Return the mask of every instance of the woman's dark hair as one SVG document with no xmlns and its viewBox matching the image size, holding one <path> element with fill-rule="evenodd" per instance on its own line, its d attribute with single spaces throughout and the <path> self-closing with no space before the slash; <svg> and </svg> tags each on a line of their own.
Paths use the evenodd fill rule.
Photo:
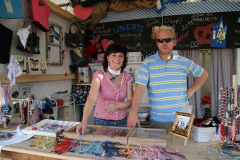
<svg viewBox="0 0 240 160">
<path fill-rule="evenodd" d="M 102 63 L 104 71 L 106 72 L 108 67 L 108 63 L 107 56 L 108 56 L 112 53 L 123 53 L 124 55 L 124 59 L 123 63 L 121 67 L 121 73 L 124 70 L 127 64 L 127 47 L 124 45 L 120 43 L 116 43 L 118 42 L 114 43 L 113 43 L 108 46 L 106 51 L 104 55 L 104 59 Z"/>
</svg>

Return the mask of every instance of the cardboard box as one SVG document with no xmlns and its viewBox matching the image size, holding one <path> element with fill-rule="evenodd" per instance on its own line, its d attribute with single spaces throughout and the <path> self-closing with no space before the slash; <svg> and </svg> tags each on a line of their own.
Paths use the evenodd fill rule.
<svg viewBox="0 0 240 160">
<path fill-rule="evenodd" d="M 60 94 L 54 93 L 52 94 L 51 95 L 51 99 L 63 99 L 64 103 L 69 102 L 70 102 L 70 94 L 68 93 L 62 93 Z"/>
</svg>

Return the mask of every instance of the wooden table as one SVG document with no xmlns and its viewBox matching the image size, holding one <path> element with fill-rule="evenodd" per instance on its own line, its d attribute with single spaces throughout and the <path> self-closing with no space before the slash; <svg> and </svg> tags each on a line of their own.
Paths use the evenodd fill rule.
<svg viewBox="0 0 240 160">
<path fill-rule="evenodd" d="M 32 143 L 38 140 L 34 138 L 32 138 L 28 140 L 14 145 L 5 146 L 2 148 L 2 152 L 0 153 L 0 160 L 7 160 L 11 159 L 18 160 L 16 159 L 22 160 L 26 159 L 33 160 L 42 160 L 69 159 L 73 160 L 77 159 L 100 159 L 100 158 L 92 155 L 75 153 L 66 153 L 59 155 L 55 153 L 51 153 L 52 147 L 47 150 L 43 150 L 39 149 L 36 147 L 29 147 L 31 143 Z M 213 154 L 208 153 L 208 149 L 206 149 L 203 147 L 212 144 L 216 144 L 219 142 L 199 143 L 198 143 L 192 140 L 189 140 L 187 146 L 185 147 L 183 146 L 184 142 L 184 139 L 177 137 L 175 138 L 174 142 L 171 142 L 172 135 L 167 135 L 166 139 L 167 139 L 167 148 L 178 150 L 180 154 L 182 154 L 189 160 L 219 160 L 218 156 L 219 155 L 211 153 Z M 1 159 L 1 157 L 6 157 L 4 158 Z M 117 159 L 122 159 L 120 158 L 114 158 Z"/>
</svg>

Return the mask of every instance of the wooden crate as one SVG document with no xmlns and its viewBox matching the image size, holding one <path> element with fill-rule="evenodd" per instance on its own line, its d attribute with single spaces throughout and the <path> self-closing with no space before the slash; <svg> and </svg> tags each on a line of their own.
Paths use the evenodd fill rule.
<svg viewBox="0 0 240 160">
<path fill-rule="evenodd" d="M 133 146 L 136 145 L 141 144 L 157 146 L 166 147 L 166 131 L 165 129 L 161 129 L 143 128 L 135 128 L 131 133 L 131 134 L 128 138 L 128 144 Z"/>
<path fill-rule="evenodd" d="M 62 120 L 69 121 L 71 120 L 70 113 L 70 107 L 68 106 L 65 106 L 58 108 L 59 115 L 58 119 Z"/>
<path fill-rule="evenodd" d="M 102 141 L 119 142 L 121 144 L 125 144 L 126 146 L 128 139 L 128 138 L 132 132 L 133 130 L 133 128 L 127 127 L 118 127 L 110 126 L 106 126 L 101 130 L 100 130 L 93 135 L 94 139 L 94 141 Z"/>
<path fill-rule="evenodd" d="M 85 132 L 82 138 L 82 140 L 89 141 L 95 141 L 94 137 L 92 137 L 96 134 L 97 134 L 106 128 L 105 126 L 97 125 L 87 125 L 87 129 L 86 127 Z M 64 132 L 64 136 L 68 137 L 69 138 L 75 139 L 78 138 L 79 135 L 76 132 L 76 130 L 77 126 L 75 126 L 73 127 L 67 131 Z"/>
</svg>

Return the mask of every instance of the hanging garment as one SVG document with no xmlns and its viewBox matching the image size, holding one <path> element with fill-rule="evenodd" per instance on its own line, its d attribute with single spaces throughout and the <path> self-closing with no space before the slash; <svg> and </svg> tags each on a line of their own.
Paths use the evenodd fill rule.
<svg viewBox="0 0 240 160">
<path fill-rule="evenodd" d="M 20 76 L 21 74 L 22 76 L 23 71 L 22 73 L 21 66 L 20 67 L 19 63 L 16 58 L 12 55 L 11 54 L 10 62 L 7 67 L 8 71 L 8 78 L 10 82 L 10 86 L 12 87 L 15 83 L 16 85 L 16 78 Z"/>
<path fill-rule="evenodd" d="M 11 44 L 12 40 L 12 34 L 13 34 L 12 30 L 9 29 L 4 26 L 0 23 L 0 63 L 5 64 L 5 63 L 9 63 L 10 53 Z"/>
<path fill-rule="evenodd" d="M 26 28 L 22 28 L 18 30 L 17 34 L 19 37 L 20 41 L 22 44 L 24 48 L 25 49 L 27 41 L 27 39 L 29 35 L 29 31 L 28 31 L 31 27 L 31 25 L 30 25 Z"/>
<path fill-rule="evenodd" d="M 40 29 L 44 32 L 50 31 L 49 30 L 48 22 L 49 18 L 51 9 L 44 0 L 32 0 L 32 22 Z"/>
</svg>

